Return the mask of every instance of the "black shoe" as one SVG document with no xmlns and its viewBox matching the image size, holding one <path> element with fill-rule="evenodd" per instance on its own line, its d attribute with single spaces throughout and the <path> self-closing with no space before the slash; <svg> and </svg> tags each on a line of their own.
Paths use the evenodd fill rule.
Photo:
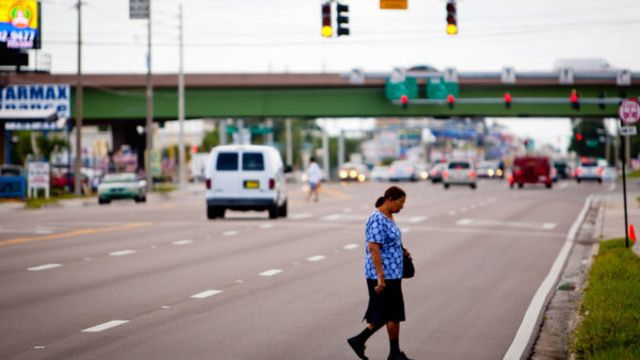
<svg viewBox="0 0 640 360">
<path fill-rule="evenodd" d="M 347 339 L 348 344 L 349 344 L 359 358 L 363 360 L 368 360 L 368 357 L 365 356 L 365 350 L 366 346 L 355 337 L 354 337 Z"/>
<path fill-rule="evenodd" d="M 399 353 L 401 354 L 390 354 L 387 359 L 388 360 L 413 360 L 409 358 L 408 358 L 404 352 Z"/>
</svg>

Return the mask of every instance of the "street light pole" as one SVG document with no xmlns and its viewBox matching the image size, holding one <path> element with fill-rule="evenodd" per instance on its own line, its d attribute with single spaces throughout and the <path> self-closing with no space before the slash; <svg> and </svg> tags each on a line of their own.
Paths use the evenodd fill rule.
<svg viewBox="0 0 640 360">
<path fill-rule="evenodd" d="M 151 73 L 152 61 L 151 45 L 152 33 L 152 29 L 151 4 L 151 0 L 149 0 L 148 27 L 148 40 L 147 66 L 146 89 L 146 140 L 145 163 L 145 172 L 148 192 L 152 190 L 152 182 L 151 159 L 153 144 L 153 90 Z"/>
<path fill-rule="evenodd" d="M 178 105 L 179 121 L 179 167 L 178 165 L 179 188 L 183 190 L 185 183 L 184 179 L 185 175 L 185 160 L 184 137 L 185 104 L 185 86 L 184 81 L 183 58 L 183 18 L 182 3 L 179 6 L 179 20 L 180 24 L 179 41 L 179 101 Z"/>
<path fill-rule="evenodd" d="M 78 35 L 77 48 L 77 71 L 76 82 L 75 115 L 76 119 L 75 123 L 76 133 L 76 147 L 74 166 L 74 191 L 75 195 L 81 195 L 81 187 L 82 151 L 82 145 L 81 138 L 83 119 L 83 86 L 81 77 L 82 75 L 82 30 L 81 22 L 82 16 L 81 7 L 82 1 L 78 0 L 77 5 L 78 14 L 77 31 Z"/>
</svg>

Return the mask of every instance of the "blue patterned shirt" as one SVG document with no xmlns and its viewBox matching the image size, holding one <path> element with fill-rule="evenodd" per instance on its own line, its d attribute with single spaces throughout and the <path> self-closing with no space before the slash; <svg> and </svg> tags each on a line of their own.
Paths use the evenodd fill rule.
<svg viewBox="0 0 640 360">
<path fill-rule="evenodd" d="M 388 218 L 377 209 L 369 218 L 366 225 L 365 236 L 366 234 L 365 275 L 368 279 L 377 279 L 377 275 L 368 246 L 369 242 L 381 244 L 380 251 L 384 275 L 384 279 L 401 279 L 403 272 L 403 251 L 401 239 L 401 232 L 396 223 Z"/>
</svg>

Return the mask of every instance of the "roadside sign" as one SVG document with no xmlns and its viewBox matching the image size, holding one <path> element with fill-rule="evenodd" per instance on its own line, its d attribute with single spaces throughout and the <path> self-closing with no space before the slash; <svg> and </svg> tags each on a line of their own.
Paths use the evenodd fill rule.
<svg viewBox="0 0 640 360">
<path fill-rule="evenodd" d="M 633 124 L 640 120 L 640 105 L 637 101 L 631 100 L 625 100 L 620 104 L 619 111 L 619 116 L 622 121 L 628 124 Z"/>
<path fill-rule="evenodd" d="M 634 126 L 624 126 L 620 128 L 620 135 L 625 136 L 629 136 L 636 135 L 637 133 L 637 128 Z"/>
<path fill-rule="evenodd" d="M 149 0 L 129 0 L 129 19 L 149 19 Z"/>
<path fill-rule="evenodd" d="M 380 9 L 387 10 L 406 10 L 408 7 L 408 0 L 380 0 Z"/>
<path fill-rule="evenodd" d="M 29 162 L 28 165 L 28 181 L 29 197 L 37 197 L 37 189 L 44 189 L 46 198 L 49 199 L 50 173 L 50 167 L 48 162 Z"/>
</svg>

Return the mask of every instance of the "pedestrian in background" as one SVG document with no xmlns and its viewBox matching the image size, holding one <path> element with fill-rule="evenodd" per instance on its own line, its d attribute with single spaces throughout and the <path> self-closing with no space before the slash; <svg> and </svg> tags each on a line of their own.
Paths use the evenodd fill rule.
<svg viewBox="0 0 640 360">
<path fill-rule="evenodd" d="M 314 157 L 310 157 L 310 163 L 308 167 L 306 175 L 307 175 L 307 182 L 309 187 L 309 191 L 305 200 L 309 201 L 312 196 L 315 196 L 313 200 L 317 202 L 319 199 L 319 194 L 318 190 L 320 183 L 322 179 L 322 172 Z"/>
<path fill-rule="evenodd" d="M 399 341 L 400 322 L 405 321 L 404 303 L 401 285 L 403 273 L 403 257 L 405 253 L 411 257 L 407 250 L 402 247 L 401 232 L 392 215 L 402 211 L 406 198 L 406 193 L 398 187 L 394 186 L 387 189 L 382 197 L 378 198 L 375 204 L 376 209 L 366 222 L 365 273 L 369 296 L 368 306 L 364 319 L 369 325 L 359 334 L 346 340 L 360 359 L 368 359 L 365 355 L 365 343 L 377 330 L 386 324 L 390 346 L 388 360 L 411 360 L 400 350 Z"/>
</svg>

